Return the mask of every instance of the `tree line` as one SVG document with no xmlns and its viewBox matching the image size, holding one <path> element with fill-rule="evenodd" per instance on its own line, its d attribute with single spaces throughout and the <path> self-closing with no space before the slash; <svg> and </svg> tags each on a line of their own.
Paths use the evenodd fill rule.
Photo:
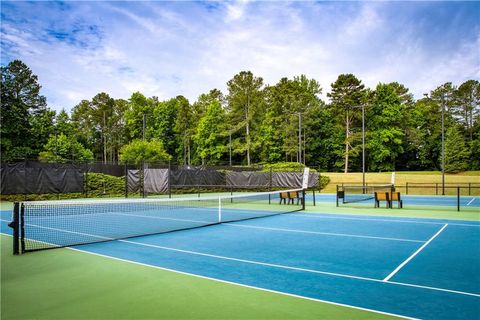
<svg viewBox="0 0 480 320">
<path fill-rule="evenodd" d="M 195 165 L 241 164 L 246 165 L 295 161 L 325 171 L 362 171 L 362 111 L 364 115 L 366 161 L 367 171 L 415 170 L 437 170 L 441 168 L 442 132 L 442 113 L 444 118 L 445 165 L 447 171 L 480 170 L 480 83 L 476 80 L 469 80 L 457 85 L 447 82 L 416 100 L 406 87 L 399 83 L 379 83 L 374 89 L 368 88 L 354 74 L 341 74 L 331 86 L 327 102 L 320 99 L 323 89 L 318 82 L 303 75 L 282 79 L 274 85 L 265 84 L 263 79 L 249 71 L 243 71 L 235 75 L 227 84 L 227 93 L 214 89 L 202 94 L 192 103 L 182 95 L 162 101 L 155 97 L 147 97 L 139 92 L 133 93 L 129 99 L 116 99 L 104 92 L 99 93 L 90 100 L 81 100 L 68 115 L 64 109 L 58 113 L 48 107 L 46 98 L 41 95 L 37 76 L 21 61 L 15 60 L 1 68 L 1 143 L 2 161 L 38 158 L 45 161 L 77 161 L 130 162 L 170 160 L 178 164 Z"/>
</svg>

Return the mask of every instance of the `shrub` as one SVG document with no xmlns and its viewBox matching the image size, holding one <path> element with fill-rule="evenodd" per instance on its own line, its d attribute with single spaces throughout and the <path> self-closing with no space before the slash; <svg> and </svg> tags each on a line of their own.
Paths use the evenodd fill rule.
<svg viewBox="0 0 480 320">
<path fill-rule="evenodd" d="M 125 177 L 117 177 L 105 174 L 99 173 L 88 173 L 86 178 L 87 180 L 88 195 L 92 196 L 100 194 L 119 195 L 124 194 L 125 190 Z"/>
<path fill-rule="evenodd" d="M 277 162 L 279 163 L 270 164 L 266 164 L 262 167 L 264 172 L 269 172 L 270 170 L 274 172 L 302 172 L 305 167 L 305 165 L 297 162 Z M 317 172 L 314 168 L 310 168 L 310 172 Z"/>
</svg>

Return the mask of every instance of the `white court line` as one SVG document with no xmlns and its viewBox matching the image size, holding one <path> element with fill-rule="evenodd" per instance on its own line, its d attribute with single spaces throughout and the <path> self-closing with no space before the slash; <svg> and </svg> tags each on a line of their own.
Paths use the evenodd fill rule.
<svg viewBox="0 0 480 320">
<path fill-rule="evenodd" d="M 224 225 L 238 227 L 268 230 L 286 232 L 299 233 L 319 235 L 337 236 L 344 237 L 364 238 L 369 239 L 387 240 L 396 241 L 412 242 L 421 243 L 425 243 L 425 241 L 420 240 L 416 240 L 397 238 L 380 237 L 372 236 L 361 235 L 349 234 L 338 233 L 320 232 L 301 230 L 266 227 L 254 226 L 235 223 L 224 223 Z"/>
<path fill-rule="evenodd" d="M 390 284 L 411 287 L 419 288 L 438 291 L 458 294 L 471 296 L 480 297 L 480 294 L 476 294 L 472 293 L 453 290 L 432 287 L 396 282 L 387 282 L 383 280 L 372 278 L 336 273 L 316 270 L 268 263 L 256 261 L 223 256 L 216 255 L 193 251 L 174 248 L 161 246 L 139 242 L 128 240 L 117 240 L 117 241 L 136 245 L 149 247 L 157 249 L 165 250 L 207 257 L 238 262 L 244 263 L 264 266 L 283 269 L 318 274 L 353 279 L 367 281 Z"/>
<path fill-rule="evenodd" d="M 392 272 L 385 278 L 382 280 L 386 282 L 390 279 L 402 268 L 419 253 L 430 243 L 449 225 L 445 224 L 442 228 L 425 243 L 416 251 L 409 257 L 403 262 Z"/>
<path fill-rule="evenodd" d="M 473 203 L 476 198 L 472 198 L 467 204 L 468 207 L 471 203 Z"/>
<path fill-rule="evenodd" d="M 390 222 L 407 223 L 420 224 L 444 225 L 444 222 L 422 221 L 390 219 L 364 218 L 350 217 L 339 216 L 335 216 L 335 214 L 322 213 L 318 212 L 307 212 L 303 213 L 290 213 L 287 215 L 293 216 L 310 218 L 319 219 L 329 219 L 352 220 L 367 221 Z M 467 224 L 469 223 L 464 224 L 460 223 L 448 222 L 449 225 L 460 226 L 476 227 L 480 227 L 480 224 Z M 423 219 L 421 218 L 412 218 L 410 219 Z"/>
<path fill-rule="evenodd" d="M 128 216 L 145 218 L 154 219 L 166 220 L 179 221 L 186 222 L 203 223 L 214 224 L 219 222 L 217 221 L 203 221 L 199 220 L 181 219 L 172 218 L 162 217 L 153 216 L 139 215 L 134 214 L 118 213 L 113 213 L 113 215 L 119 215 Z"/>
<path fill-rule="evenodd" d="M 380 237 L 372 236 L 339 233 L 319 232 L 301 230 L 291 229 L 275 228 L 246 225 L 235 223 L 223 223 L 224 225 L 238 227 L 259 229 L 276 231 L 298 233 L 333 236 L 346 237 L 360 238 L 382 240 L 395 241 L 406 242 L 425 243 L 425 241 L 399 238 Z M 214 224 L 214 222 L 195 220 L 177 219 L 173 218 L 155 217 L 131 214 L 115 213 L 120 215 L 137 217 L 155 219 L 167 220 L 187 222 L 202 223 Z M 93 235 L 90 235 L 76 232 L 53 228 L 47 227 L 43 227 L 38 225 L 32 224 L 26 224 L 34 227 L 43 228 L 52 230 L 91 236 Z M 110 239 L 109 237 L 104 239 Z"/>
<path fill-rule="evenodd" d="M 446 289 L 426 286 L 391 281 L 391 282 L 378 279 L 350 275 L 330 272 L 301 268 L 261 262 L 216 255 L 209 254 L 198 252 L 149 244 L 128 240 L 117 240 L 101 236 L 90 235 L 88 234 L 51 228 L 38 226 L 38 227 L 43 228 L 57 230 L 62 232 L 85 235 L 104 239 L 136 245 L 171 251 L 219 259 L 264 266 L 284 269 L 330 276 L 360 280 L 402 286 L 418 288 L 429 290 L 451 293 L 477 297 L 480 297 L 480 294 L 476 294 L 472 293 Z M 68 248 L 70 249 L 90 253 L 91 252 L 73 248 Z M 166 269 L 175 272 L 183 273 L 181 271 Z M 195 277 L 199 275 L 191 274 Z M 119 258 L 111 257 L 113 259 L 117 259 Z M 135 261 L 131 261 L 132 263 L 136 263 Z"/>
</svg>

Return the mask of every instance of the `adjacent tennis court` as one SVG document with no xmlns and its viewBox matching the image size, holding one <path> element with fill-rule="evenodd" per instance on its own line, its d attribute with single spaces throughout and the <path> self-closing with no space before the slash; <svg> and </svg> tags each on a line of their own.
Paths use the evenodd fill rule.
<svg viewBox="0 0 480 320">
<path fill-rule="evenodd" d="M 480 224 L 475 221 L 405 218 L 397 217 L 311 213 L 311 206 L 309 212 L 297 211 L 298 204 L 280 205 L 270 197 L 262 196 L 264 204 L 256 209 L 250 200 L 224 209 L 223 215 L 233 217 L 217 224 L 218 207 L 206 200 L 202 208 L 186 210 L 186 206 L 178 205 L 167 208 L 168 215 L 132 216 L 121 207 L 110 205 L 108 210 L 120 213 L 125 220 L 111 220 L 111 211 L 102 216 L 99 224 L 87 225 L 87 229 L 79 229 L 78 216 L 77 208 L 67 211 L 78 222 L 72 227 L 65 227 L 61 234 L 75 235 L 74 240 L 95 236 L 116 238 L 121 236 L 110 232 L 125 225 L 153 225 L 170 221 L 178 229 L 178 223 L 186 223 L 191 227 L 199 221 L 209 222 L 209 227 L 136 237 L 74 246 L 75 250 L 155 268 L 159 268 L 281 294 L 379 312 L 385 316 L 394 315 L 409 318 L 434 319 L 477 319 L 480 315 Z M 49 238 L 35 238 L 36 243 L 53 243 L 53 238 L 33 230 L 59 229 L 52 220 L 38 227 L 40 217 L 35 221 L 25 221 L 33 233 Z M 2 233 L 12 233 L 7 224 L 11 219 L 11 211 L 2 211 Z M 69 245 L 73 238 L 60 236 L 55 232 L 59 246 Z M 247 214 L 249 220 L 236 221 L 235 214 Z M 276 210 L 266 210 L 266 201 L 270 201 Z M 71 220 L 63 220 L 64 226 L 72 226 Z M 41 259 L 42 252 L 31 253 Z M 314 211 L 322 212 L 321 204 Z"/>
</svg>

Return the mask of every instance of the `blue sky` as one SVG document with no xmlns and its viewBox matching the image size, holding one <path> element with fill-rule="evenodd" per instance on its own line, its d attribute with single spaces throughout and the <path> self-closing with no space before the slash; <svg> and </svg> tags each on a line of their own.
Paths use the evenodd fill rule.
<svg viewBox="0 0 480 320">
<path fill-rule="evenodd" d="M 22 59 L 38 76 L 50 108 L 70 110 L 83 99 L 90 99 L 96 94 L 103 91 L 116 98 L 127 98 L 135 91 L 165 99 L 184 94 L 193 103 L 200 94 L 216 87 L 226 93 L 226 82 L 241 70 L 249 70 L 269 84 L 275 84 L 281 78 L 304 74 L 319 81 L 323 89 L 323 97 L 330 90 L 330 86 L 340 73 L 353 73 L 372 89 L 380 82 L 398 81 L 408 87 L 416 98 L 449 80 L 457 86 L 467 79 L 480 79 L 480 2 L 307 2 L 251 1 L 205 2 L 127 1 L 37 2 L 1 1 L 1 64 L 5 65 L 14 59 Z"/>
</svg>

